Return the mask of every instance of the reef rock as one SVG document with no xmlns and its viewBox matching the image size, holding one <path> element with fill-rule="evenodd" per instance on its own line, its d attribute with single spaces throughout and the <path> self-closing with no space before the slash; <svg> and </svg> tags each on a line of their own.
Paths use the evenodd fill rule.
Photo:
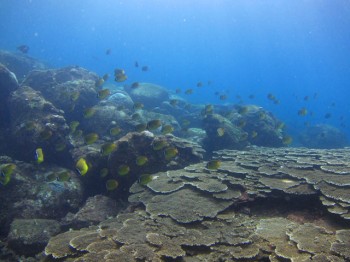
<svg viewBox="0 0 350 262">
<path fill-rule="evenodd" d="M 95 84 L 99 77 L 94 73 L 80 67 L 64 67 L 66 68 L 43 70 L 35 70 L 30 72 L 22 84 L 29 86 L 35 90 L 40 91 L 46 99 L 53 103 L 58 108 L 64 110 L 67 114 L 66 116 L 68 121 L 75 120 L 79 120 L 83 118 L 84 109 L 93 106 L 98 102 L 97 91 Z"/>
<path fill-rule="evenodd" d="M 140 133 L 134 132 L 130 133 L 116 141 L 116 150 L 109 156 L 108 163 L 108 167 L 112 176 L 119 180 L 125 180 L 132 183 L 144 174 L 150 174 L 164 170 L 174 169 L 183 167 L 191 163 L 199 162 L 203 157 L 204 150 L 197 144 L 183 139 L 178 138 L 172 135 L 160 136 L 156 136 L 148 130 Z M 130 170 L 128 176 L 124 178 L 118 174 L 118 168 L 123 165 L 127 165 Z M 137 163 L 137 157 L 143 156 L 147 158 L 146 163 L 141 165 Z M 164 151 L 171 147 L 177 153 L 170 157 Z M 156 145 L 162 145 L 158 149 Z"/>
<path fill-rule="evenodd" d="M 161 105 L 163 101 L 169 100 L 169 94 L 167 90 L 163 87 L 150 83 L 139 83 L 137 88 L 127 90 L 134 102 L 142 102 L 144 105 L 146 109 L 152 109 Z"/>
<path fill-rule="evenodd" d="M 0 127 L 8 126 L 10 121 L 8 109 L 8 101 L 10 94 L 18 88 L 18 82 L 16 77 L 14 73 L 9 70 L 4 65 L 0 64 Z"/>
<path fill-rule="evenodd" d="M 11 224 L 10 232 L 7 238 L 9 248 L 10 248 L 20 255 L 29 256 L 33 256 L 43 250 L 47 244 L 50 238 L 60 232 L 60 227 L 59 223 L 55 220 L 41 219 L 15 219 Z"/>
<path fill-rule="evenodd" d="M 229 120 L 222 116 L 218 114 L 208 114 L 203 119 L 203 128 L 206 132 L 207 137 L 203 141 L 204 146 L 208 151 L 212 151 L 222 149 L 241 149 L 248 145 L 247 140 L 246 142 L 247 137 L 247 133 L 238 127 L 232 124 Z M 220 135 L 218 129 L 223 129 L 223 135 Z"/>
<path fill-rule="evenodd" d="M 306 129 L 300 136 L 300 141 L 303 146 L 310 148 L 330 149 L 333 148 L 340 148 L 344 147 L 348 145 L 348 141 L 345 134 L 338 129 L 332 126 L 328 125 L 321 124 L 319 125 L 311 126 Z"/>
<path fill-rule="evenodd" d="M 25 78 L 30 71 L 35 70 L 42 70 L 48 67 L 41 61 L 24 54 L 5 51 L 4 50 L 0 50 L 0 63 L 1 63 L 7 67 L 10 71 L 14 72 L 17 78 L 20 82 Z"/>
<path fill-rule="evenodd" d="M 242 128 L 248 135 L 246 139 L 251 144 L 259 146 L 274 147 L 279 147 L 283 146 L 283 128 L 284 124 L 275 117 L 269 112 L 265 111 L 262 107 L 260 107 L 253 105 L 247 105 L 237 108 L 238 114 L 233 114 L 234 117 L 230 119 L 234 124 L 238 126 L 242 126 Z"/>
<path fill-rule="evenodd" d="M 117 206 L 117 201 L 110 198 L 102 195 L 96 195 L 87 199 L 84 205 L 76 214 L 68 213 L 63 222 L 64 225 L 69 228 L 73 228 L 77 229 L 90 226 L 92 225 L 96 225 L 101 222 L 111 217 L 115 217 L 122 207 L 121 205 Z"/>
<path fill-rule="evenodd" d="M 100 137 L 107 136 L 113 139 L 120 137 L 128 132 L 133 131 L 134 126 L 130 118 L 128 111 L 123 110 L 119 110 L 117 105 L 102 101 L 93 107 L 95 112 L 91 117 L 83 119 L 80 126 L 87 133 L 91 132 L 98 133 Z M 120 128 L 120 133 L 113 137 L 110 133 L 111 128 L 115 128 L 116 127 Z"/>
<path fill-rule="evenodd" d="M 11 119 L 11 136 L 9 140 L 12 142 L 12 153 L 19 159 L 23 159 L 29 161 L 34 159 L 36 148 L 41 147 L 45 154 L 47 160 L 60 164 L 62 164 L 62 157 L 66 157 L 64 153 L 65 148 L 69 145 L 66 139 L 69 129 L 63 116 L 63 111 L 59 110 L 51 103 L 44 99 L 40 92 L 26 86 L 22 86 L 22 87 L 13 92 L 9 100 L 9 108 Z"/>
<path fill-rule="evenodd" d="M 61 167 L 53 166 L 48 166 L 43 163 L 40 166 L 12 160 L 8 157 L 2 156 L 0 159 L 0 165 L 12 163 L 17 165 L 9 181 L 6 185 L 1 185 L 0 196 L 0 211 L 1 234 L 7 233 L 10 222 L 15 218 L 21 218 L 28 219 L 35 218 L 58 219 L 64 216 L 69 212 L 76 211 L 82 201 L 83 193 L 83 189 L 81 183 L 76 174 L 72 171 Z M 68 179 L 66 181 L 59 181 L 60 176 L 63 172 Z"/>
</svg>

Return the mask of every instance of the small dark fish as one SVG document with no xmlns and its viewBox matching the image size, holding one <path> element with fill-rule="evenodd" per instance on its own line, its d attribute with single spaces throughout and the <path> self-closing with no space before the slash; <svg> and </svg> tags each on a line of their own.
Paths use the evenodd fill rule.
<svg viewBox="0 0 350 262">
<path fill-rule="evenodd" d="M 192 123 L 190 121 L 186 119 L 182 119 L 181 124 L 186 127 L 190 125 Z"/>
<path fill-rule="evenodd" d="M 256 131 L 252 131 L 251 136 L 251 138 L 256 138 L 258 134 Z"/>
<path fill-rule="evenodd" d="M 267 96 L 268 99 L 271 100 L 275 100 L 276 98 L 273 94 L 269 93 Z"/>
<path fill-rule="evenodd" d="M 152 145 L 153 149 L 156 151 L 160 150 L 166 147 L 167 145 L 168 147 L 168 144 L 166 140 L 153 140 Z"/>
<path fill-rule="evenodd" d="M 148 66 L 144 66 L 140 69 L 145 72 L 149 70 L 149 67 Z"/>
<path fill-rule="evenodd" d="M 139 65 L 137 61 L 135 61 L 134 64 L 135 67 L 139 67 Z"/>
<path fill-rule="evenodd" d="M 138 166 L 142 166 L 144 165 L 148 162 L 148 158 L 146 156 L 140 155 L 142 156 L 138 156 L 136 159 L 136 163 Z"/>
<path fill-rule="evenodd" d="M 202 87 L 203 85 L 203 83 L 202 82 L 198 82 L 197 85 L 197 87 Z"/>
<path fill-rule="evenodd" d="M 125 75 L 116 75 L 115 77 L 115 81 L 118 82 L 125 82 L 123 81 L 127 80 L 127 75 L 123 74 Z"/>
<path fill-rule="evenodd" d="M 221 137 L 225 134 L 225 129 L 221 127 L 217 128 L 217 134 L 220 138 Z"/>
<path fill-rule="evenodd" d="M 207 105 L 206 105 L 202 112 L 202 115 L 206 116 L 207 115 L 213 114 L 213 109 L 214 109 L 213 105 L 209 104 Z"/>
<path fill-rule="evenodd" d="M 47 140 L 52 137 L 53 134 L 51 130 L 47 129 L 44 130 L 40 132 L 40 136 L 43 140 Z"/>
<path fill-rule="evenodd" d="M 301 116 L 306 116 L 308 111 L 307 110 L 306 108 L 302 108 L 298 111 L 298 115 Z"/>
<path fill-rule="evenodd" d="M 106 55 L 110 55 L 112 53 L 112 49 L 108 48 L 110 49 L 107 49 L 105 53 Z"/>
<path fill-rule="evenodd" d="M 115 81 L 118 82 L 122 82 L 126 80 L 127 80 L 127 76 L 124 70 L 123 69 L 119 69 L 117 67 L 114 71 Z"/>
<path fill-rule="evenodd" d="M 105 81 L 107 81 L 109 78 L 109 74 L 107 73 L 103 75 L 102 79 Z"/>
<path fill-rule="evenodd" d="M 245 127 L 246 125 L 246 121 L 244 119 L 240 119 L 238 122 L 237 126 L 241 128 Z"/>
<path fill-rule="evenodd" d="M 102 168 L 100 171 L 100 177 L 102 178 L 106 177 L 109 173 L 109 172 L 108 168 Z"/>
<path fill-rule="evenodd" d="M 34 130 L 36 125 L 34 121 L 27 121 L 25 124 L 25 129 L 29 131 Z"/>
<path fill-rule="evenodd" d="M 96 88 L 98 88 L 102 86 L 104 84 L 105 80 L 102 78 L 98 78 L 100 79 L 96 80 L 95 85 Z"/>
<path fill-rule="evenodd" d="M 63 152 L 61 151 L 65 150 L 66 146 L 66 143 L 64 141 L 61 141 L 57 142 L 54 146 L 56 151 L 59 152 Z"/>
<path fill-rule="evenodd" d="M 116 144 L 107 142 L 108 143 L 103 144 L 101 147 L 101 153 L 103 156 L 107 156 L 108 155 L 117 149 L 117 145 Z"/>
<path fill-rule="evenodd" d="M 284 136 L 282 139 L 282 143 L 285 145 L 290 145 L 291 144 L 293 140 L 291 136 Z"/>
<path fill-rule="evenodd" d="M 161 134 L 162 133 L 164 135 L 171 133 L 174 131 L 174 127 L 170 125 L 166 125 L 162 126 Z"/>
<path fill-rule="evenodd" d="M 247 97 L 250 99 L 254 99 L 255 97 L 256 96 L 252 94 Z"/>
<path fill-rule="evenodd" d="M 19 50 L 21 52 L 26 54 L 26 52 L 27 54 L 29 50 L 29 46 L 24 44 L 19 46 L 18 45 L 17 50 Z"/>
<path fill-rule="evenodd" d="M 308 101 L 309 100 L 309 96 L 305 96 L 304 99 L 304 101 Z"/>
<path fill-rule="evenodd" d="M 112 127 L 109 132 L 111 136 L 116 136 L 123 130 L 121 128 L 117 127 Z"/>
<path fill-rule="evenodd" d="M 147 124 L 147 129 L 150 130 L 154 130 L 158 128 L 162 125 L 162 123 L 160 119 L 153 119 L 155 120 L 150 120 Z"/>
<path fill-rule="evenodd" d="M 71 121 L 69 125 L 70 131 L 71 133 L 75 132 L 77 127 L 78 127 L 80 123 L 77 121 L 72 121 L 72 123 Z"/>
<path fill-rule="evenodd" d="M 118 168 L 118 173 L 120 176 L 124 176 L 127 175 L 130 171 L 130 167 L 128 165 L 122 164 L 124 165 L 120 165 Z"/>
<path fill-rule="evenodd" d="M 169 160 L 175 157 L 178 153 L 178 149 L 175 147 L 169 147 L 164 150 L 164 155 L 166 160 Z"/>
<path fill-rule="evenodd" d="M 178 87 L 175 91 L 176 95 L 177 94 L 181 93 L 181 89 L 179 88 Z"/>
<path fill-rule="evenodd" d="M 172 99 L 169 101 L 170 105 L 171 105 L 175 107 L 178 103 L 178 100 L 176 99 Z"/>
<path fill-rule="evenodd" d="M 150 182 L 156 178 L 154 177 L 156 176 L 147 174 L 145 175 L 141 175 L 139 179 L 139 183 L 144 186 L 145 185 L 146 185 Z"/>
<path fill-rule="evenodd" d="M 139 87 L 139 82 L 134 82 L 133 84 L 132 82 L 131 88 L 134 89 Z"/>
<path fill-rule="evenodd" d="M 220 95 L 219 99 L 222 100 L 226 100 L 227 99 L 227 95 Z"/>
<path fill-rule="evenodd" d="M 95 109 L 97 108 L 92 107 L 84 109 L 84 113 L 83 114 L 84 118 L 88 119 L 89 118 L 93 117 L 95 114 L 97 110 Z"/>
<path fill-rule="evenodd" d="M 186 96 L 187 95 L 193 94 L 193 89 L 187 89 L 185 92 Z"/>
<path fill-rule="evenodd" d="M 221 161 L 219 160 L 212 160 L 208 162 L 207 161 L 206 168 L 207 168 L 211 170 L 215 170 L 219 168 L 221 164 Z"/>
<path fill-rule="evenodd" d="M 143 123 L 139 123 L 141 124 L 137 124 L 135 127 L 135 129 L 137 132 L 141 132 L 146 130 L 147 128 L 147 124 Z"/>
<path fill-rule="evenodd" d="M 135 121 L 141 119 L 141 115 L 139 113 L 135 113 L 131 115 L 131 119 Z"/>
<path fill-rule="evenodd" d="M 71 100 L 75 102 L 76 101 L 77 101 L 80 95 L 80 92 L 78 91 L 74 91 L 69 94 L 71 95 L 69 95 Z"/>
<path fill-rule="evenodd" d="M 332 118 L 331 117 L 331 113 L 326 113 L 324 117 L 326 119 Z"/>
<path fill-rule="evenodd" d="M 119 184 L 117 180 L 113 179 L 110 179 L 106 181 L 106 188 L 108 191 L 112 191 L 116 189 L 117 188 Z"/>
<path fill-rule="evenodd" d="M 70 180 L 71 176 L 70 177 L 70 172 L 68 171 L 63 171 L 58 174 L 57 175 L 57 181 L 62 182 L 66 182 Z"/>
<path fill-rule="evenodd" d="M 133 106 L 134 109 L 137 110 L 141 110 L 144 106 L 144 104 L 139 102 L 135 102 Z"/>
<path fill-rule="evenodd" d="M 97 97 L 101 100 L 102 100 L 108 97 L 111 93 L 109 89 L 102 89 L 98 91 Z"/>
<path fill-rule="evenodd" d="M 85 134 L 84 139 L 85 143 L 88 145 L 95 143 L 99 138 L 98 134 L 96 133 L 90 133 L 86 135 Z"/>
<path fill-rule="evenodd" d="M 267 115 L 265 112 L 262 111 L 258 113 L 258 116 L 259 120 L 263 120 L 266 119 Z"/>
<path fill-rule="evenodd" d="M 240 106 L 237 111 L 238 111 L 239 114 L 244 115 L 248 113 L 249 109 L 249 107 L 247 106 Z"/>
</svg>

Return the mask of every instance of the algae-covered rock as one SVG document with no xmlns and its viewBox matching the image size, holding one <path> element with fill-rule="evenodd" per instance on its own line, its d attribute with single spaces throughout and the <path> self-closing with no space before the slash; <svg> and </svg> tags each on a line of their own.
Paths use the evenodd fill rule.
<svg viewBox="0 0 350 262">
<path fill-rule="evenodd" d="M 78 212 L 74 214 L 70 213 L 66 216 L 63 223 L 70 228 L 81 228 L 86 227 L 91 225 L 95 225 L 107 219 L 107 218 L 116 216 L 118 212 L 123 206 L 120 205 L 118 206 L 116 201 L 106 196 L 100 195 L 96 195 L 87 199 L 83 207 L 80 208 Z"/>
<path fill-rule="evenodd" d="M 134 127 L 133 123 L 130 120 L 130 114 L 123 110 L 118 109 L 118 106 L 111 103 L 101 102 L 94 106 L 95 112 L 93 116 L 89 118 L 82 120 L 80 126 L 87 133 L 93 132 L 98 133 L 100 137 L 107 136 L 114 140 L 115 139 L 122 136 L 131 131 L 133 131 Z M 110 130 L 115 127 L 120 128 L 120 133 L 116 136 L 111 136 Z"/>
<path fill-rule="evenodd" d="M 282 122 L 277 119 L 272 113 L 268 112 L 261 107 L 253 105 L 246 105 L 238 108 L 238 112 L 241 112 L 241 114 L 236 114 L 234 118 L 230 119 L 235 125 L 242 126 L 242 129 L 248 134 L 247 139 L 251 144 L 259 146 L 274 147 L 279 147 L 283 146 L 282 137 L 283 139 L 283 130 L 281 127 L 283 126 Z"/>
<path fill-rule="evenodd" d="M 58 109 L 50 102 L 43 97 L 40 92 L 33 89 L 27 86 L 22 86 L 22 87 L 13 92 L 9 100 L 9 108 L 11 119 L 11 123 L 10 127 L 11 131 L 11 136 L 9 139 L 12 143 L 12 147 L 13 153 L 17 158 L 29 161 L 34 160 L 36 148 L 42 148 L 47 161 L 54 161 L 59 164 L 65 162 L 62 158 L 62 156 L 67 159 L 64 153 L 66 153 L 65 148 L 69 147 L 69 144 L 66 138 L 69 128 L 63 115 L 63 111 Z M 16 149 L 21 148 L 21 150 Z"/>
<path fill-rule="evenodd" d="M 191 163 L 199 162 L 203 157 L 204 150 L 197 144 L 171 135 L 161 136 L 156 136 L 152 133 L 148 131 L 144 131 L 140 133 L 135 132 L 130 133 L 116 141 L 116 150 L 112 152 L 108 159 L 108 167 L 112 176 L 119 180 L 127 180 L 130 185 L 139 178 L 142 174 L 150 174 L 162 171 L 183 167 Z M 130 170 L 127 176 L 120 175 L 118 171 L 121 165 L 125 165 L 129 167 Z M 145 157 L 145 163 L 138 163 L 138 157 Z M 166 153 L 168 148 L 171 148 L 172 155 Z"/>
<path fill-rule="evenodd" d="M 94 73 L 80 67 L 65 67 L 65 68 L 42 70 L 37 70 L 31 71 L 22 84 L 29 86 L 35 90 L 40 91 L 45 98 L 51 102 L 58 108 L 63 110 L 67 113 L 68 120 L 78 120 L 83 117 L 84 109 L 93 106 L 98 102 L 97 91 L 95 84 L 99 77 Z"/>
<path fill-rule="evenodd" d="M 247 134 L 240 128 L 232 124 L 229 120 L 222 116 L 217 114 L 208 114 L 203 119 L 203 127 L 206 132 L 207 137 L 205 138 L 203 142 L 208 151 L 212 151 L 222 149 L 240 149 L 244 148 L 247 144 Z M 220 134 L 219 128 L 223 130 L 223 134 Z"/>
<path fill-rule="evenodd" d="M 36 218 L 59 219 L 64 216 L 69 212 L 73 212 L 77 210 L 82 201 L 83 195 L 83 190 L 82 185 L 75 172 L 64 168 L 43 163 L 40 165 L 31 164 L 13 160 L 7 157 L 2 156 L 0 159 L 0 165 L 11 163 L 15 164 L 15 169 L 11 175 L 10 180 L 6 185 L 1 185 L 0 196 L 0 213 L 1 233 L 6 234 L 9 229 L 10 224 L 14 218 L 32 219 Z M 59 180 L 64 172 L 65 182 Z"/>
<path fill-rule="evenodd" d="M 40 252 L 44 249 L 48 242 L 50 238 L 60 232 L 60 227 L 59 223 L 55 220 L 43 219 L 15 219 L 11 224 L 10 231 L 8 237 L 8 241 L 9 247 L 13 250 L 18 254 L 28 256 L 32 256 Z"/>
</svg>

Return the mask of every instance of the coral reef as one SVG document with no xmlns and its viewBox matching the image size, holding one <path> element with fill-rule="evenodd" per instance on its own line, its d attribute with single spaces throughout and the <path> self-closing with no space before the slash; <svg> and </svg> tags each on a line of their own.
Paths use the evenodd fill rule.
<svg viewBox="0 0 350 262">
<path fill-rule="evenodd" d="M 216 170 L 207 169 L 205 163 L 193 164 L 182 169 L 157 173 L 155 178 L 144 186 L 136 182 L 131 188 L 129 201 L 133 203 L 143 203 L 145 210 L 138 208 L 130 213 L 124 213 L 103 222 L 98 226 L 64 233 L 51 238 L 45 250 L 46 255 L 53 260 L 59 259 L 81 261 L 102 259 L 106 261 L 161 261 L 175 259 L 186 261 L 311 261 L 343 261 L 349 259 L 349 225 L 342 228 L 333 224 L 330 217 L 309 207 L 323 204 L 329 212 L 347 221 L 349 210 L 347 171 L 349 167 L 347 161 L 350 154 L 350 149 L 332 150 L 250 148 L 248 151 L 237 151 L 223 150 L 215 153 L 216 158 L 220 159 L 222 165 Z M 344 213 L 333 212 L 334 205 L 343 208 Z M 332 191 L 329 187 L 338 188 Z M 331 208 L 329 201 L 334 203 Z M 280 201 L 279 205 L 273 199 Z"/>
</svg>

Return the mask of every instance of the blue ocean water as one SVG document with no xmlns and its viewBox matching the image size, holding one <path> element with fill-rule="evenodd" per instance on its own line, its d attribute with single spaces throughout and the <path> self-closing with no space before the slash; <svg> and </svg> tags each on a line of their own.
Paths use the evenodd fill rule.
<svg viewBox="0 0 350 262">
<path fill-rule="evenodd" d="M 306 121 L 310 124 L 329 124 L 339 128 L 350 136 L 349 96 L 350 70 L 350 2 L 345 0 L 306 0 L 294 1 L 272 0 L 263 1 L 255 0 L 221 0 L 217 1 L 197 0 L 129 0 L 125 1 L 105 0 L 0 0 L 0 49 L 16 51 L 17 46 L 24 44 L 30 46 L 29 55 L 43 60 L 56 67 L 78 65 L 101 74 L 113 73 L 114 68 L 124 68 L 129 78 L 128 82 L 140 81 L 156 83 L 173 90 L 193 88 L 194 94 L 187 96 L 183 95 L 190 103 L 238 103 L 241 96 L 243 103 L 259 105 L 270 111 L 287 124 L 289 134 L 296 135 L 304 128 Z M 281 102 L 277 105 L 267 99 L 267 93 L 272 93 Z M 150 68 L 145 72 L 134 66 L 135 61 Z M 303 117 L 298 115 L 298 109 L 306 107 L 309 113 Z M 226 94 L 228 98 L 222 102 L 215 93 Z M 195 87 L 198 81 L 204 82 L 202 88 Z M 112 54 L 105 55 L 109 48 Z M 329 118 L 324 118 L 327 113 L 331 114 Z M 249 100 L 248 95 L 255 95 Z"/>
</svg>

